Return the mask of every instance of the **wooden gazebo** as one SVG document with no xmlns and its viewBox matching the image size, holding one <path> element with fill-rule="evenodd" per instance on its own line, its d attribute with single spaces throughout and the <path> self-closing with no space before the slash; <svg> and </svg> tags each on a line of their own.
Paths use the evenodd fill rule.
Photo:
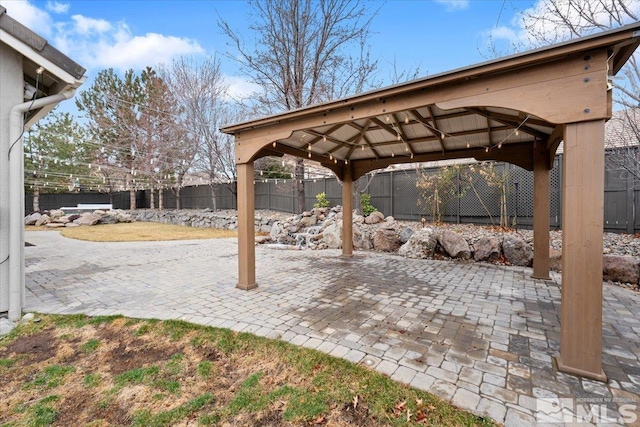
<svg viewBox="0 0 640 427">
<path fill-rule="evenodd" d="M 342 99 L 222 128 L 223 132 L 235 135 L 235 158 L 238 169 L 239 261 L 239 288 L 248 290 L 256 287 L 254 235 L 254 161 L 260 157 L 289 155 L 315 160 L 333 171 L 342 182 L 343 224 L 342 256 L 352 257 L 352 217 L 353 181 L 369 171 L 395 164 L 462 158 L 507 161 L 534 172 L 534 253 L 533 278 L 549 279 L 550 171 L 558 144 L 564 140 L 562 217 L 563 231 L 562 257 L 561 350 L 556 359 L 559 370 L 599 380 L 607 380 L 601 366 L 602 324 L 602 259 L 604 184 L 604 124 L 612 115 L 612 76 L 618 73 L 640 43 L 640 22 L 621 28 L 532 51 L 356 95 Z"/>
</svg>

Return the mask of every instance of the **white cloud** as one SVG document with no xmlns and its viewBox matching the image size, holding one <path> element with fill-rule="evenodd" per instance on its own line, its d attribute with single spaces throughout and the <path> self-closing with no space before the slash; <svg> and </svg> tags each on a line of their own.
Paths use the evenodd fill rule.
<svg viewBox="0 0 640 427">
<path fill-rule="evenodd" d="M 92 55 L 91 62 L 95 67 L 112 67 L 123 71 L 129 68 L 141 69 L 148 65 L 152 66 L 163 63 L 170 63 L 172 59 L 182 55 L 203 54 L 204 50 L 196 41 L 153 33 L 149 33 L 143 36 L 132 37 L 123 31 L 118 31 L 114 36 L 113 41 L 104 40 L 99 43 L 96 50 Z"/>
<path fill-rule="evenodd" d="M 53 21 L 50 15 L 45 11 L 38 8 L 26 0 L 11 0 L 9 1 L 3 0 L 2 4 L 7 10 L 7 14 L 38 34 L 45 37 L 50 36 L 52 32 L 53 25 Z"/>
<path fill-rule="evenodd" d="M 48 1 L 46 4 L 46 9 L 54 13 L 61 14 L 67 13 L 70 7 L 70 3 L 64 3 L 56 1 Z"/>
<path fill-rule="evenodd" d="M 72 19 L 74 23 L 75 31 L 79 34 L 84 35 L 88 35 L 94 33 L 104 33 L 114 28 L 107 20 L 96 19 L 85 17 L 81 15 L 73 15 Z"/>
<path fill-rule="evenodd" d="M 32 30 L 48 39 L 54 46 L 90 71 L 110 67 L 122 71 L 132 68 L 138 70 L 148 66 L 155 66 L 161 63 L 170 63 L 173 59 L 182 55 L 192 55 L 205 54 L 204 50 L 196 40 L 151 32 L 141 35 L 133 34 L 126 22 L 111 22 L 104 19 L 75 14 L 70 17 L 57 16 L 55 21 L 47 11 L 26 0 L 1 0 L 6 8 L 8 14 Z M 45 4 L 46 9 L 57 14 L 67 13 L 73 4 L 51 0 Z"/>
<path fill-rule="evenodd" d="M 447 10 L 451 11 L 467 9 L 469 5 L 469 0 L 435 0 L 437 4 L 438 3 L 446 5 Z"/>
<path fill-rule="evenodd" d="M 227 98 L 233 100 L 240 100 L 248 97 L 254 93 L 260 91 L 260 86 L 248 80 L 241 77 L 233 76 L 225 76 L 224 81 L 228 85 Z"/>
<path fill-rule="evenodd" d="M 516 50 L 528 49 L 551 44 L 634 22 L 632 16 L 640 16 L 640 0 L 628 0 L 624 3 L 630 13 L 626 13 L 620 8 L 620 15 L 612 19 L 612 14 L 603 7 L 604 2 L 585 2 L 573 0 L 538 0 L 533 6 L 516 15 L 508 25 L 489 30 L 484 33 L 484 37 L 491 37 L 493 42 L 498 41 L 506 42 Z"/>
<path fill-rule="evenodd" d="M 507 26 L 501 26 L 490 29 L 482 34 L 483 37 L 487 42 L 502 51 L 502 45 L 505 44 L 507 45 L 506 51 L 508 52 L 514 48 L 520 45 L 523 34 L 515 29 Z"/>
<path fill-rule="evenodd" d="M 9 15 L 37 33 L 46 38 L 58 49 L 90 71 L 111 67 L 120 71 L 125 71 L 131 68 L 139 70 L 147 66 L 156 66 L 162 63 L 170 63 L 173 59 L 183 55 L 196 55 L 205 54 L 204 50 L 196 40 L 150 32 L 143 35 L 132 34 L 128 25 L 124 22 L 112 22 L 102 19 L 76 14 L 66 18 L 53 18 L 48 12 L 25 0 L 1 0 Z M 45 7 L 55 13 L 68 13 L 71 4 L 54 1 L 48 1 Z"/>
</svg>

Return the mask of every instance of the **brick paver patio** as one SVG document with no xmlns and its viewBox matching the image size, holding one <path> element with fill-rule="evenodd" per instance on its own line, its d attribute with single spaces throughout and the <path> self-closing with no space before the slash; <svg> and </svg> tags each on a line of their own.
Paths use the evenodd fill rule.
<svg viewBox="0 0 640 427">
<path fill-rule="evenodd" d="M 353 259 L 342 259 L 338 250 L 310 251 L 276 250 L 261 246 L 256 249 L 258 288 L 249 292 L 237 290 L 237 241 L 232 239 L 168 242 L 94 243 L 65 239 L 56 232 L 27 232 L 26 240 L 36 246 L 25 248 L 27 280 L 26 310 L 50 313 L 120 314 L 141 318 L 180 319 L 285 340 L 374 368 L 393 379 L 433 393 L 462 408 L 484 415 L 508 426 L 534 425 L 543 398 L 573 398 L 572 403 L 599 413 L 592 421 L 610 420 L 610 426 L 634 419 L 640 407 L 640 296 L 632 291 L 604 284 L 603 362 L 608 384 L 556 372 L 551 357 L 559 352 L 560 277 L 554 274 L 554 282 L 530 279 L 531 269 L 480 264 L 406 259 L 398 256 L 358 251 Z"/>
</svg>

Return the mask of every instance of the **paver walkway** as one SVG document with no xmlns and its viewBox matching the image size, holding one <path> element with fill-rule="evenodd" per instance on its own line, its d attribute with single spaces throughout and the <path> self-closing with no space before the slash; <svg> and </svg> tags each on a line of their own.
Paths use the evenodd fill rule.
<svg viewBox="0 0 640 427">
<path fill-rule="evenodd" d="M 533 425 L 545 402 L 536 398 L 574 398 L 569 402 L 582 408 L 598 410 L 599 419 L 631 421 L 640 407 L 640 345 L 639 294 L 614 286 L 604 285 L 604 369 L 610 380 L 605 384 L 554 371 L 551 357 L 559 352 L 559 276 L 548 282 L 530 279 L 531 269 L 480 264 L 415 260 L 373 252 L 357 252 L 352 260 L 340 258 L 339 251 L 290 251 L 257 247 L 258 288 L 249 292 L 237 290 L 237 241 L 233 239 L 169 242 L 95 243 L 65 239 L 56 232 L 27 232 L 26 240 L 36 246 L 25 248 L 27 280 L 26 309 L 49 313 L 121 314 L 141 318 L 180 319 L 285 340 L 374 368 L 395 380 L 432 392 L 462 408 L 488 416 L 508 426 Z"/>
</svg>

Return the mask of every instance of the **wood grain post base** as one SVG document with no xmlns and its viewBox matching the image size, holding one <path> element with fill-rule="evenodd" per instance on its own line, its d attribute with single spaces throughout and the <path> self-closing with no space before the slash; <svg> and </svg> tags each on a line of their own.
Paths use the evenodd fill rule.
<svg viewBox="0 0 640 427">
<path fill-rule="evenodd" d="M 603 382 L 607 382 L 608 378 L 602 369 L 599 370 L 599 372 L 593 372 L 585 370 L 571 366 L 569 366 L 564 363 L 561 355 L 559 355 L 554 357 L 559 371 L 583 377 Z"/>
<path fill-rule="evenodd" d="M 248 285 L 240 283 L 236 283 L 236 288 L 247 291 L 250 290 L 254 289 L 258 287 L 257 283 L 249 284 Z"/>
</svg>

